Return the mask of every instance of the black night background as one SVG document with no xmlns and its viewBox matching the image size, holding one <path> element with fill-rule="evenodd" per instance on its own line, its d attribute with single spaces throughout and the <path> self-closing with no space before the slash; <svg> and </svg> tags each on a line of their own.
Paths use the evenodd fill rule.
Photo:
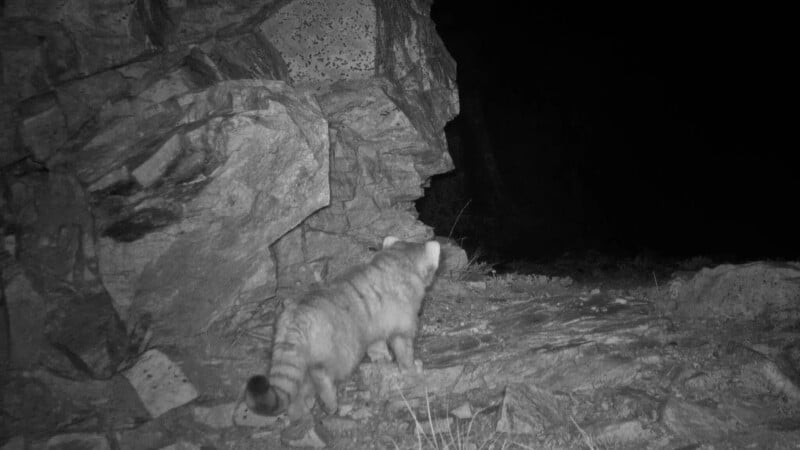
<svg viewBox="0 0 800 450">
<path fill-rule="evenodd" d="M 446 129 L 456 171 L 435 178 L 418 206 L 423 221 L 436 227 L 437 235 L 450 235 L 472 251 L 478 250 L 491 259 L 544 259 L 572 251 L 596 250 L 626 256 L 646 252 L 669 257 L 709 256 L 730 260 L 797 257 L 800 252 L 796 214 L 799 182 L 796 165 L 791 162 L 798 146 L 790 128 L 788 80 L 793 57 L 788 42 L 787 12 L 734 4 L 717 7 L 679 7 L 672 4 L 626 6 L 545 5 L 538 2 L 494 2 L 479 6 L 455 0 L 436 0 L 431 11 L 438 31 L 457 63 L 461 113 Z"/>
</svg>

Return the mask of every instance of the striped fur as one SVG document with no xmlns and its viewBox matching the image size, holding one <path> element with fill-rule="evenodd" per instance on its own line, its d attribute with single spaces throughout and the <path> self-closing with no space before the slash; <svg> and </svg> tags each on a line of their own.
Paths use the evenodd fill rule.
<svg viewBox="0 0 800 450">
<path fill-rule="evenodd" d="M 432 282 L 439 263 L 440 246 L 435 240 L 420 244 L 404 242 L 388 236 L 383 243 L 383 247 L 368 264 L 356 266 L 324 286 L 310 292 L 295 302 L 287 302 L 276 323 L 271 365 L 268 376 L 254 376 L 248 381 L 245 400 L 252 411 L 265 415 L 276 415 L 286 410 L 292 422 L 310 413 L 318 394 L 326 411 L 333 414 L 338 408 L 335 384 L 347 378 L 369 351 L 370 356 L 388 353 L 386 346 L 390 347 L 401 370 L 414 370 L 413 342 L 417 329 L 417 319 L 425 292 Z"/>
</svg>

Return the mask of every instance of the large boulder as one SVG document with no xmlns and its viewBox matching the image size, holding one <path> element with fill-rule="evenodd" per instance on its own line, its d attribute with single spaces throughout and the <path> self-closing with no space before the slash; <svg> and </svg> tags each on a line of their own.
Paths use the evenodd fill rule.
<svg viewBox="0 0 800 450">
<path fill-rule="evenodd" d="M 186 336 L 203 330 L 237 301 L 247 303 L 265 298 L 275 289 L 275 269 L 269 246 L 313 212 L 329 203 L 328 168 L 329 149 L 327 123 L 312 96 L 275 81 L 232 81 L 170 99 L 156 109 L 162 113 L 158 121 L 141 120 L 141 115 L 128 119 L 120 136 L 103 138 L 83 150 L 102 160 L 120 154 L 106 164 L 105 175 L 93 173 L 102 163 L 86 163 L 87 154 L 80 156 L 84 179 L 92 193 L 101 236 L 98 243 L 103 278 L 123 317 L 145 315 L 153 318 L 162 335 Z M 152 123 L 172 131 L 155 133 L 170 136 L 144 151 Z M 110 183 L 102 178 L 118 173 Z"/>
<path fill-rule="evenodd" d="M 739 265 L 726 264 L 710 268 L 704 268 L 690 277 L 677 275 L 669 284 L 668 298 L 660 304 L 661 308 L 680 317 L 692 319 L 712 319 L 742 321 L 762 320 L 778 326 L 795 326 L 800 317 L 800 263 L 777 263 L 760 261 Z"/>
</svg>

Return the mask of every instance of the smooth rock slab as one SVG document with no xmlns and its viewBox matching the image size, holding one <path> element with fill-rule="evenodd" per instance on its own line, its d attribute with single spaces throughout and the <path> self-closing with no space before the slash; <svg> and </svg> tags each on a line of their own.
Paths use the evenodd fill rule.
<svg viewBox="0 0 800 450">
<path fill-rule="evenodd" d="M 185 404 L 195 399 L 199 395 L 194 386 L 187 380 L 179 366 L 174 363 L 164 354 L 154 349 L 145 353 L 134 366 L 127 370 L 124 374 L 136 391 L 150 415 L 155 418 L 172 409 Z"/>
</svg>

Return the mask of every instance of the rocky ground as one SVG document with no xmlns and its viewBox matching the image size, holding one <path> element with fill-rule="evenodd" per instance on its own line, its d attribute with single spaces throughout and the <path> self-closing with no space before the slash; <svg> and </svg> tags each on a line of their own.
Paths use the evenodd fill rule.
<svg viewBox="0 0 800 450">
<path fill-rule="evenodd" d="M 144 338 L 139 358 L 110 380 L 69 380 L 51 372 L 8 373 L 4 381 L 2 449 L 258 449 L 305 445 L 343 449 L 362 448 L 510 449 L 515 448 L 685 448 L 800 448 L 800 265 L 760 263 L 699 269 L 711 261 L 697 260 L 668 265 L 639 260 L 624 261 L 579 259 L 547 265 L 514 265 L 515 273 L 500 274 L 487 265 L 473 265 L 464 271 L 439 277 L 423 308 L 416 353 L 423 366 L 422 374 L 401 376 L 392 364 L 363 363 L 350 381 L 340 387 L 340 413 L 331 417 L 319 412 L 313 422 L 286 427 L 282 418 L 255 417 L 238 402 L 245 379 L 265 368 L 275 299 L 242 306 L 191 342 L 172 348 L 149 348 Z"/>
</svg>

